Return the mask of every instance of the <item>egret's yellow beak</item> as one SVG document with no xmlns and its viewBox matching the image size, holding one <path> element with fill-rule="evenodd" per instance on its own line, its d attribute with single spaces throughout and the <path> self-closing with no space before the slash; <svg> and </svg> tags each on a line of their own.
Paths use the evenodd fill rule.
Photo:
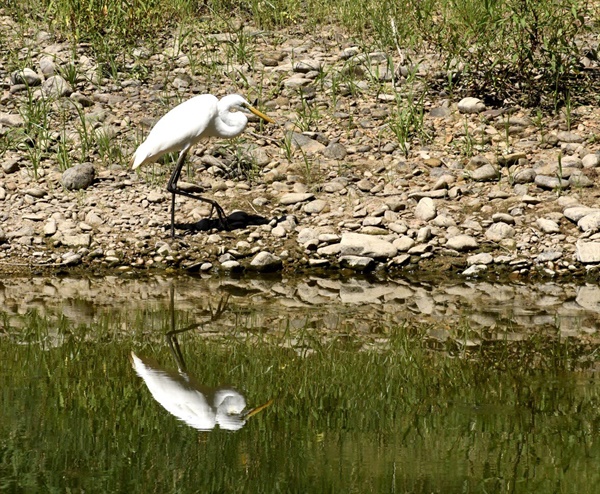
<svg viewBox="0 0 600 494">
<path fill-rule="evenodd" d="M 251 410 L 246 414 L 244 418 L 246 419 L 258 413 L 272 404 L 274 400 L 272 399 L 270 400 L 264 404 Z"/>
<path fill-rule="evenodd" d="M 250 105 L 247 106 L 247 107 L 249 111 L 250 111 L 257 116 L 262 119 L 269 123 L 275 123 L 275 121 L 257 109 Z"/>
</svg>

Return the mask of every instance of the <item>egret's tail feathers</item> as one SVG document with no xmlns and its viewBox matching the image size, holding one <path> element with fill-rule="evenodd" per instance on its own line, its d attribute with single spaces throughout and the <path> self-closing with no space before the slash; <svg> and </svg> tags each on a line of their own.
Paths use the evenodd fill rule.
<svg viewBox="0 0 600 494">
<path fill-rule="evenodd" d="M 133 155 L 131 160 L 132 164 L 132 168 L 135 169 L 144 164 L 146 157 L 145 152 L 144 154 L 143 146 L 139 146 Z"/>
<path fill-rule="evenodd" d="M 148 147 L 145 141 L 137 148 L 132 157 L 132 168 L 135 169 L 141 166 L 151 162 L 157 158 Z"/>
</svg>

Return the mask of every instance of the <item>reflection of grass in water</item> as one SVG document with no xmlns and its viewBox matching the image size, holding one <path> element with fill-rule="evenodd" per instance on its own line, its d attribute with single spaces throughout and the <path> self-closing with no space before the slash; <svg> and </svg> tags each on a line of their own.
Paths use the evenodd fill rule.
<svg viewBox="0 0 600 494">
<path fill-rule="evenodd" d="M 570 372 L 586 349 L 540 337 L 516 344 L 497 343 L 466 352 L 457 346 L 431 351 L 423 328 L 387 328 L 388 339 L 377 351 L 365 349 L 359 336 L 322 338 L 314 328 L 277 333 L 252 333 L 249 327 L 225 337 L 198 331 L 181 334 L 179 340 L 191 375 L 208 386 L 230 384 L 244 393 L 250 407 L 275 397 L 275 403 L 234 435 L 218 430 L 205 435 L 181 425 L 155 402 L 129 365 L 128 354 L 132 350 L 152 357 L 169 369 L 177 368 L 162 336 L 169 327 L 169 314 L 140 317 L 133 327 L 105 317 L 87 325 L 71 326 L 65 319 L 58 325 L 33 312 L 21 316 L 22 328 L 17 330 L 13 320 L 4 320 L 4 341 L 0 348 L 3 378 L 0 432 L 0 478 L 14 490 L 40 488 L 143 492 L 274 492 L 278 490 L 289 492 L 379 492 L 383 490 L 449 492 L 467 485 L 470 491 L 503 491 L 518 482 L 529 492 L 546 492 L 562 485 L 565 492 L 582 492 L 600 480 L 595 461 L 600 451 L 595 433 L 599 418 L 600 389 L 592 382 L 583 382 L 583 373 Z M 57 341 L 42 351 L 36 342 Z"/>
</svg>

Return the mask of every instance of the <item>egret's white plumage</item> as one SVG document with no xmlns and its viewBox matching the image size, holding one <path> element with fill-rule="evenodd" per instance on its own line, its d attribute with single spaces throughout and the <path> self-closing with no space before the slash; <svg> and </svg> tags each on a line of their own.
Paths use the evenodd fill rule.
<svg viewBox="0 0 600 494">
<path fill-rule="evenodd" d="M 230 388 L 211 389 L 197 383 L 185 373 L 178 373 L 164 370 L 148 359 L 142 359 L 132 352 L 132 364 L 136 372 L 144 381 L 154 399 L 170 413 L 190 426 L 203 431 L 212 430 L 217 424 L 222 429 L 234 431 L 242 428 L 246 424 L 246 419 L 268 406 L 271 402 L 249 411 L 245 411 L 246 403 L 244 396 L 235 390 Z"/>
<path fill-rule="evenodd" d="M 176 186 L 186 155 L 190 148 L 203 138 L 210 137 L 232 138 L 240 134 L 246 128 L 248 120 L 243 111 L 248 110 L 268 122 L 273 123 L 272 119 L 252 106 L 245 98 L 236 94 L 229 95 L 219 99 L 210 94 L 204 94 L 192 98 L 176 106 L 161 118 L 155 125 L 143 143 L 138 147 L 133 156 L 133 169 L 155 161 L 168 152 L 181 151 L 175 168 L 168 183 L 167 190 L 172 193 L 171 232 L 174 236 L 174 216 L 175 194 L 183 195 L 210 203 L 217 210 L 220 220 L 224 222 L 224 213 L 220 207 L 215 201 L 183 191 Z"/>
</svg>

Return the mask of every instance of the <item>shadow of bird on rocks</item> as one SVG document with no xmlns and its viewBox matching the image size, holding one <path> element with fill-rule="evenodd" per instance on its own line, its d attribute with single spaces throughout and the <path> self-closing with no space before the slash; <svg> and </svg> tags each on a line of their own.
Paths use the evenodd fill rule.
<svg viewBox="0 0 600 494">
<path fill-rule="evenodd" d="M 226 225 L 218 218 L 205 218 L 195 223 L 179 223 L 174 226 L 178 229 L 191 233 L 202 231 L 210 231 L 214 229 L 225 231 L 230 231 L 247 228 L 249 226 L 254 226 L 268 224 L 270 220 L 258 214 L 252 214 L 239 210 L 233 212 L 226 216 Z"/>
</svg>

